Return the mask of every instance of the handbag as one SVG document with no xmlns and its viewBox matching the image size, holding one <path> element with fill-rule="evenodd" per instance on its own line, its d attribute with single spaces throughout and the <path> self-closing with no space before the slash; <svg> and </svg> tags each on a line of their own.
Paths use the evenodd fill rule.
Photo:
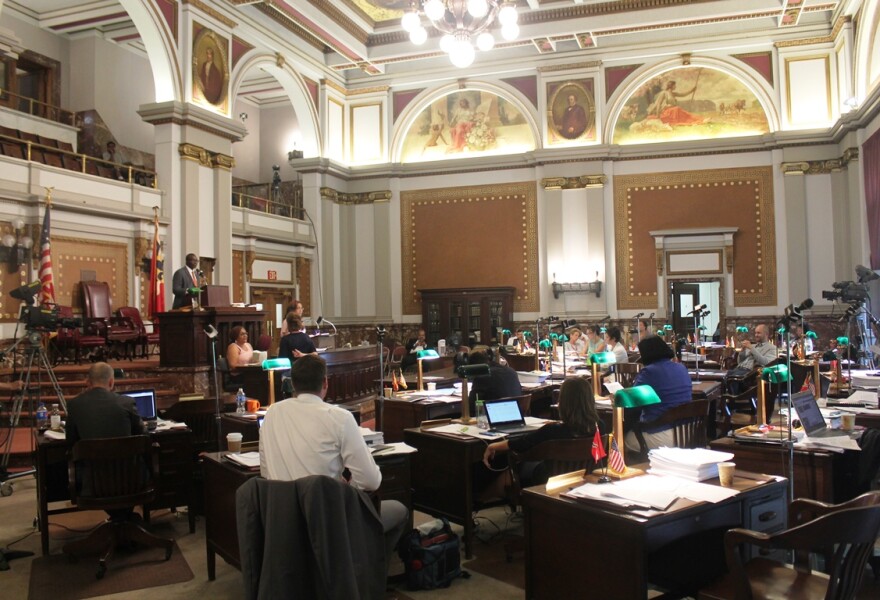
<svg viewBox="0 0 880 600">
<path fill-rule="evenodd" d="M 397 551 L 405 567 L 407 584 L 409 590 L 426 590 L 448 587 L 455 578 L 469 578 L 470 574 L 462 570 L 460 564 L 460 537 L 453 532 L 447 519 L 442 518 L 434 521 L 425 534 L 426 527 L 415 529 L 402 537 Z"/>
</svg>

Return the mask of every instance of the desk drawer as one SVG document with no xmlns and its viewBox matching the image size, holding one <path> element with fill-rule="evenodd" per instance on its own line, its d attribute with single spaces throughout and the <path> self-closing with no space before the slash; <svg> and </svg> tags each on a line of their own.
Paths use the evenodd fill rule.
<svg viewBox="0 0 880 600">
<path fill-rule="evenodd" d="M 646 550 L 650 553 L 665 545 L 677 540 L 703 532 L 738 527 L 742 521 L 741 505 L 737 503 L 730 503 L 725 506 L 718 506 L 715 511 L 694 513 L 678 518 L 650 528 L 647 533 L 646 542 Z"/>
<path fill-rule="evenodd" d="M 387 498 L 394 494 L 405 490 L 408 494 L 411 488 L 410 465 L 409 461 L 404 457 L 391 457 L 382 459 L 378 461 L 382 474 L 382 482 L 379 489 L 383 498 Z"/>
<path fill-rule="evenodd" d="M 763 499 L 751 504 L 746 507 L 746 511 L 743 527 L 756 531 L 765 532 L 770 533 L 784 529 L 786 525 L 787 515 L 786 507 L 787 505 L 784 495 Z"/>
</svg>

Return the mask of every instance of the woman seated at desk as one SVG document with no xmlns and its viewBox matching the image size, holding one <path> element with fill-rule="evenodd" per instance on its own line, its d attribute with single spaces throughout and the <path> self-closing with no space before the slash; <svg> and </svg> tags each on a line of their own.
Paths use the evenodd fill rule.
<svg viewBox="0 0 880 600">
<path fill-rule="evenodd" d="M 606 350 L 605 342 L 601 333 L 601 327 L 598 325 L 590 325 L 587 330 L 587 351 L 586 349 L 587 356 L 600 352 L 605 352 Z"/>
<path fill-rule="evenodd" d="M 572 328 L 569 332 L 569 341 L 565 343 L 565 351 L 568 353 L 573 353 L 582 358 L 586 356 L 587 347 L 587 342 L 584 338 L 580 329 L 576 328 Z"/>
<path fill-rule="evenodd" d="M 507 464 L 506 455 L 503 462 L 495 458 L 497 454 L 505 453 L 511 449 L 517 452 L 524 452 L 545 441 L 591 438 L 595 435 L 596 428 L 602 429 L 602 424 L 598 417 L 591 383 L 589 379 L 581 377 L 572 377 L 565 380 L 560 389 L 558 409 L 561 421 L 548 423 L 536 430 L 521 436 L 492 443 L 488 445 L 484 453 L 483 463 L 487 469 L 480 468 L 477 473 L 476 489 L 480 500 L 485 501 L 504 497 L 506 488 L 511 485 L 512 479 L 508 469 L 498 473 Z M 522 488 L 546 483 L 548 474 L 542 462 L 526 462 L 521 465 L 519 473 Z M 594 467 L 591 463 L 586 465 L 588 473 Z M 590 459 L 589 454 L 585 458 Z"/>
<path fill-rule="evenodd" d="M 226 356 L 230 372 L 233 375 L 237 373 L 237 368 L 243 366 L 247 366 L 250 362 L 254 354 L 254 350 L 248 342 L 248 334 L 245 328 L 239 325 L 234 327 L 231 331 L 231 336 L 232 341 L 227 348 Z"/>
<path fill-rule="evenodd" d="M 673 362 L 674 352 L 662 338 L 655 336 L 649 336 L 639 342 L 638 347 L 644 367 L 636 377 L 633 386 L 650 385 L 660 398 L 661 403 L 643 407 L 640 418 L 640 423 L 648 423 L 657 419 L 672 407 L 691 402 L 693 393 L 691 379 L 686 367 L 680 363 Z M 649 428 L 642 431 L 648 450 L 663 447 L 674 447 L 673 425 L 660 429 Z M 634 431 L 628 431 L 625 440 L 626 447 L 635 452 L 640 452 L 640 447 Z"/>
<path fill-rule="evenodd" d="M 317 355 L 317 350 L 312 340 L 306 333 L 302 331 L 303 327 L 302 318 L 292 311 L 288 314 L 285 322 L 290 333 L 281 338 L 279 349 L 279 358 L 289 358 L 292 364 L 296 359 L 309 354 Z"/>
</svg>

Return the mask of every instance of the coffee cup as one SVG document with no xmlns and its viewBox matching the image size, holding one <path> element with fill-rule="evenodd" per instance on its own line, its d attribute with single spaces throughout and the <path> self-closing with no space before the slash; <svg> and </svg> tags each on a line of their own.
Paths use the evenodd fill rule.
<svg viewBox="0 0 880 600">
<path fill-rule="evenodd" d="M 852 431 L 855 426 L 855 419 L 856 415 L 852 413 L 841 413 L 841 429 L 844 431 Z"/>
<path fill-rule="evenodd" d="M 428 391 L 432 391 L 436 390 L 437 386 L 436 382 L 429 382 L 425 384 Z"/>
<path fill-rule="evenodd" d="M 239 453 L 241 450 L 242 438 L 242 434 L 237 432 L 232 432 L 227 434 L 227 447 L 230 452 Z"/>
<path fill-rule="evenodd" d="M 735 463 L 731 462 L 718 463 L 718 473 L 721 486 L 728 487 L 732 486 L 734 477 L 735 467 Z"/>
<path fill-rule="evenodd" d="M 387 398 L 391 398 L 393 395 L 393 388 L 389 387 L 385 387 L 384 390 L 384 397 Z"/>
<path fill-rule="evenodd" d="M 259 410 L 260 406 L 260 401 L 255 399 L 247 399 L 246 402 L 246 409 L 248 413 L 255 413 Z"/>
</svg>

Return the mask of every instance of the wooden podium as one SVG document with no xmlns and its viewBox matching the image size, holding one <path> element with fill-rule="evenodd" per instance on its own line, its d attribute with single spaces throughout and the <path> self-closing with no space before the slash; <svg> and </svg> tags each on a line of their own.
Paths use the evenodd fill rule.
<svg viewBox="0 0 880 600">
<path fill-rule="evenodd" d="M 224 308 L 230 306 L 230 300 L 229 287 L 225 285 L 206 285 L 201 287 L 200 300 L 200 306 L 203 308 Z"/>
<path fill-rule="evenodd" d="M 160 367 L 186 367 L 211 365 L 211 341 L 204 332 L 207 325 L 212 325 L 220 332 L 216 338 L 216 352 L 218 356 L 225 356 L 227 346 L 231 343 L 230 332 L 237 325 L 245 326 L 250 340 L 257 340 L 261 333 L 262 324 L 267 314 L 252 308 L 226 307 L 207 308 L 202 310 L 184 311 L 177 310 L 158 314 L 161 333 L 160 340 Z M 228 289 L 226 286 L 208 286 Z"/>
</svg>

